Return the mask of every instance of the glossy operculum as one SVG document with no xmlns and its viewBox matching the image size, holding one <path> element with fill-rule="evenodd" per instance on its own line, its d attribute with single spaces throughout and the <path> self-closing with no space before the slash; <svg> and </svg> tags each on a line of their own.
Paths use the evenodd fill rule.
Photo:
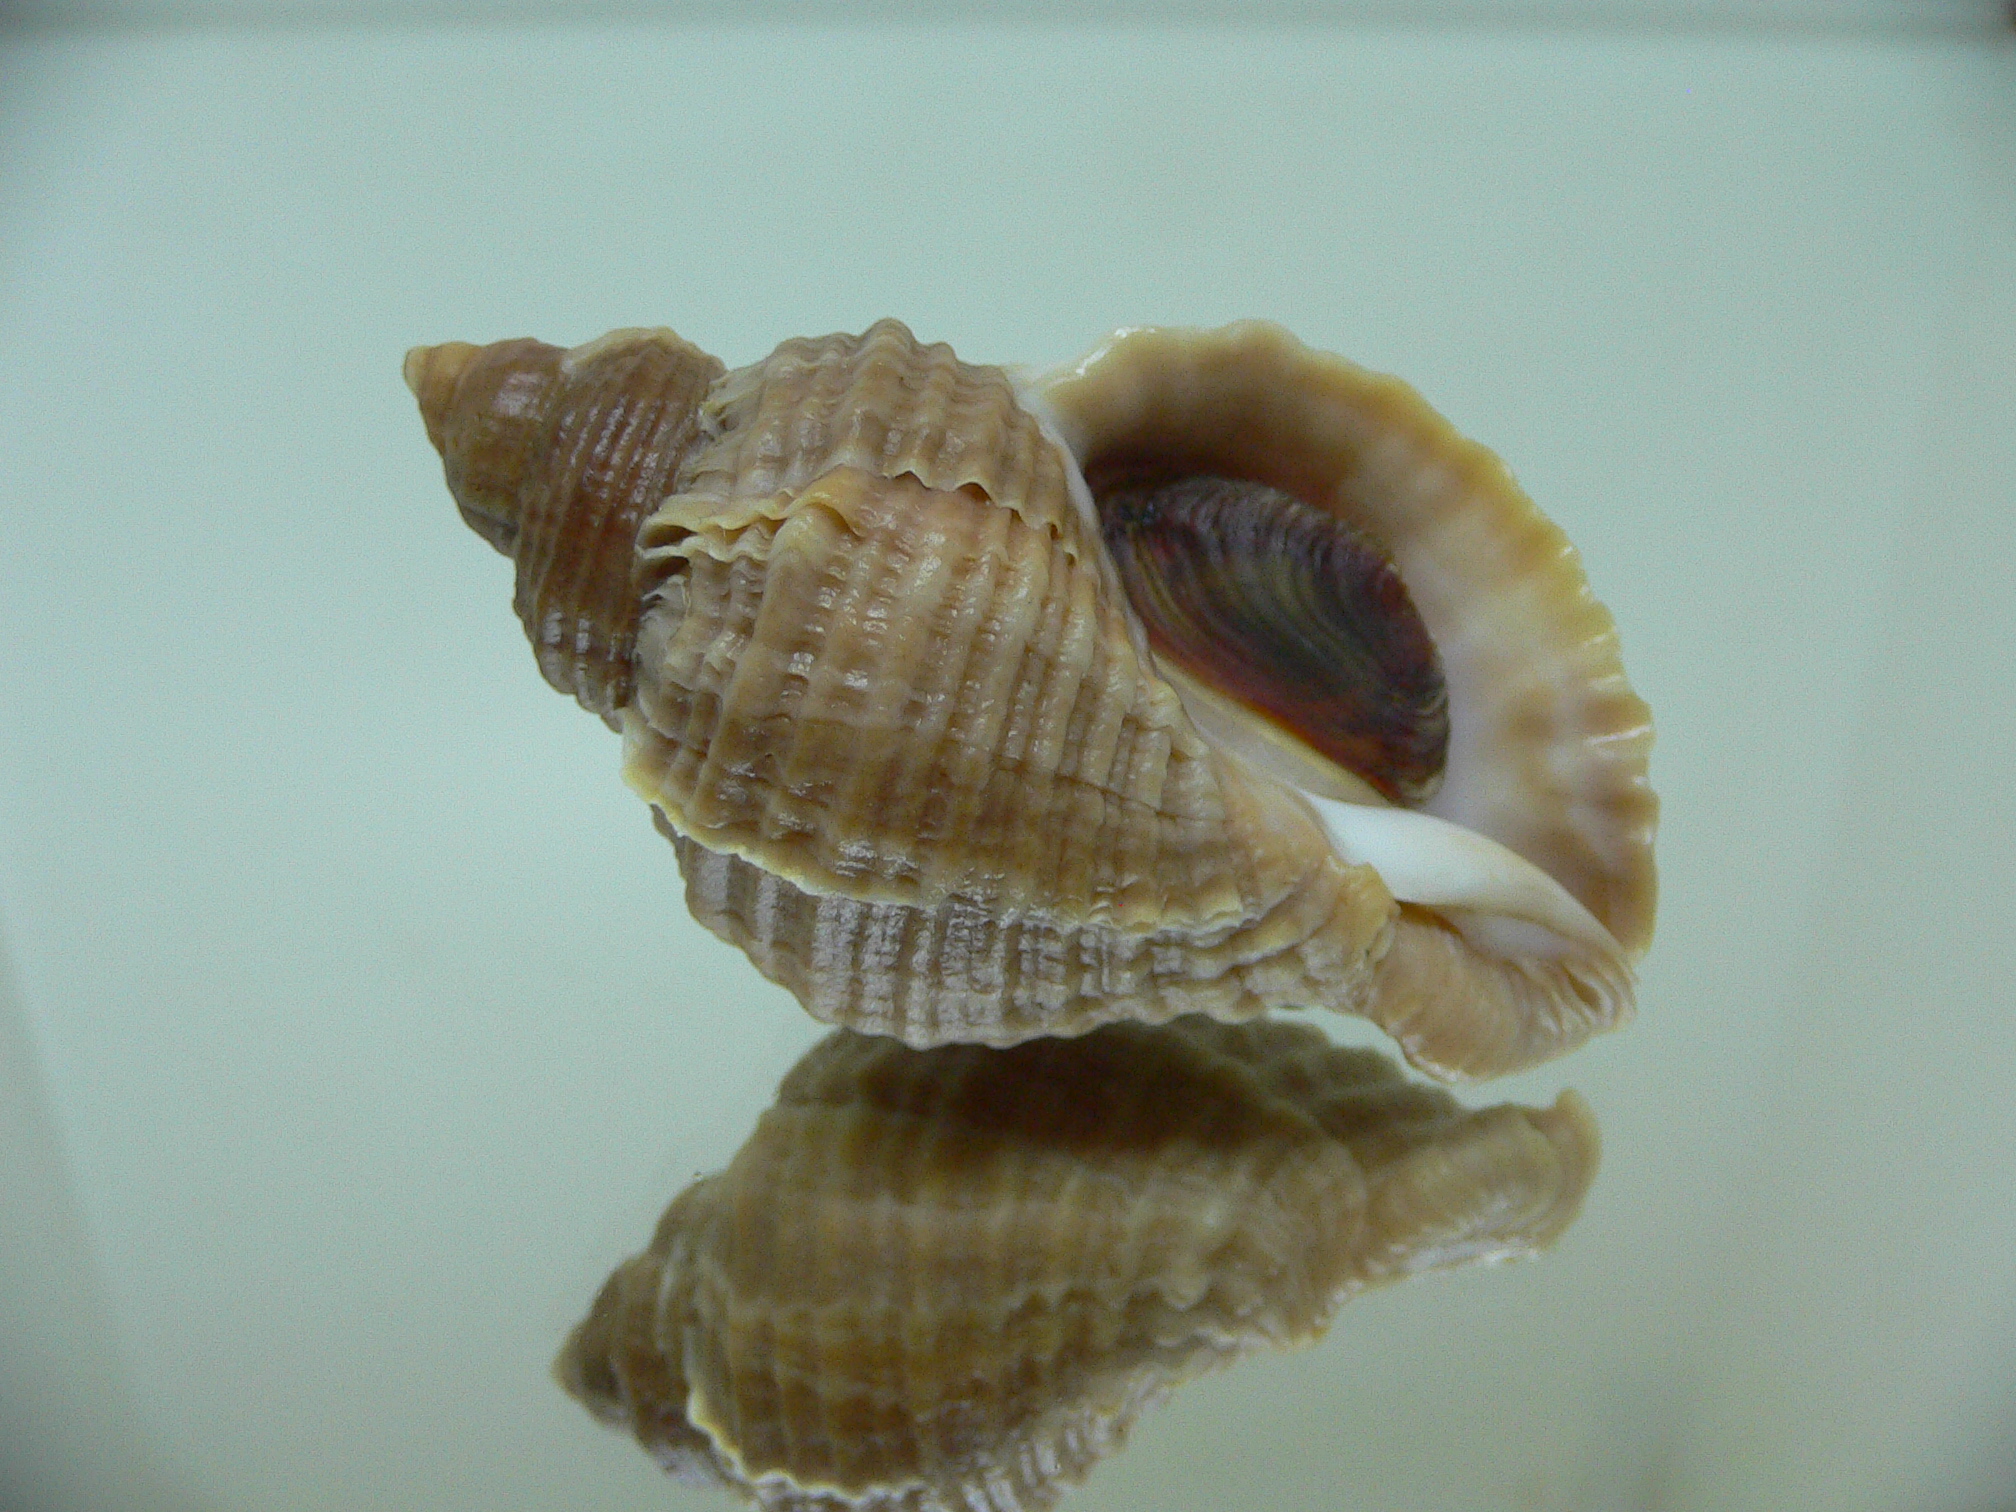
<svg viewBox="0 0 2016 1512">
<path fill-rule="evenodd" d="M 1280 490 L 1255 481 L 1195 473 L 1160 475 L 1135 469 L 1102 469 L 1087 478 L 1116 569 L 1158 655 L 1270 722 L 1396 802 L 1419 802 L 1435 789 L 1446 757 L 1449 729 L 1446 689 L 1436 648 L 1389 559 L 1363 531 Z"/>
<path fill-rule="evenodd" d="M 723 371 L 722 364 L 664 330 L 625 330 L 570 350 L 527 339 L 478 347 L 463 342 L 413 350 L 405 370 L 464 521 L 516 564 L 515 606 L 547 681 L 608 721 L 632 697 L 639 598 L 635 580 L 635 545 L 639 522 L 662 499 L 694 437 L 701 398 Z"/>
</svg>

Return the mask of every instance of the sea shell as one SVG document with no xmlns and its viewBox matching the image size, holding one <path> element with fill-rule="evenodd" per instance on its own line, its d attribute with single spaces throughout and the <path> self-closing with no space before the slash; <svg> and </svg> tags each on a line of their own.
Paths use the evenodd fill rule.
<svg viewBox="0 0 2016 1512">
<path fill-rule="evenodd" d="M 625 773 L 676 845 L 692 910 L 825 1021 L 926 1045 L 1082 1033 L 1104 1022 L 1321 1004 L 1379 1021 L 1416 1063 L 1442 1075 L 1490 1075 L 1555 1055 L 1629 1012 L 1629 960 L 1649 929 L 1651 800 L 1643 779 L 1649 724 L 1618 669 L 1614 633 L 1567 546 L 1481 449 L 1460 441 L 1405 389 L 1303 349 L 1273 327 L 1123 335 L 1077 366 L 1038 380 L 964 363 L 886 320 L 862 335 L 788 341 L 762 362 L 730 373 L 667 331 L 622 331 L 568 352 L 528 342 L 416 349 L 406 371 L 465 518 L 518 564 L 518 608 L 548 679 L 624 731 Z M 1120 464 L 1160 475 L 1198 463 L 1358 523 L 1393 559 L 1449 672 L 1447 769 L 1415 774 L 1426 808 L 1395 807 L 1329 757 L 1158 655 L 1113 557 L 1082 463 L 1100 480 Z"/>
<path fill-rule="evenodd" d="M 1335 1048 L 1309 1026 L 1185 1018 L 1165 1027 L 1113 1024 L 1079 1039 L 919 1050 L 839 1030 L 802 1059 L 727 1170 L 693 1184 L 670 1205 L 648 1249 L 616 1270 L 555 1363 L 559 1381 L 601 1421 L 632 1434 L 668 1472 L 726 1487 L 774 1512 L 1018 1512 L 1046 1507 L 1123 1441 L 1139 1413 L 1181 1382 L 1258 1347 L 1295 1347 L 1321 1335 L 1339 1304 L 1370 1285 L 1456 1265 L 1536 1254 L 1570 1224 L 1595 1173 L 1599 1145 L 1592 1115 L 1571 1092 L 1544 1111 L 1509 1106 L 1466 1112 L 1446 1094 L 1409 1083 L 1378 1053 Z"/>
</svg>

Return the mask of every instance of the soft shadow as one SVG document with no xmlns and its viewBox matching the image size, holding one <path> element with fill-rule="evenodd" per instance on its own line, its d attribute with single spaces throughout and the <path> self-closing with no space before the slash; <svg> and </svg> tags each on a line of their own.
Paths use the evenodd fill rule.
<svg viewBox="0 0 2016 1512">
<path fill-rule="evenodd" d="M 116 1324 L 72 1182 L 29 1024 L 0 944 L 0 1506 L 50 1512 L 113 1507 L 188 1512 L 194 1504 L 171 1491 L 140 1429 L 120 1360 Z"/>
</svg>

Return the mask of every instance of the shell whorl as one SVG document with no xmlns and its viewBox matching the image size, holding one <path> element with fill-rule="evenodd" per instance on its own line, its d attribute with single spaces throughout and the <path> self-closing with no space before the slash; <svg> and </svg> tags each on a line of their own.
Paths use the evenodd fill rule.
<svg viewBox="0 0 2016 1512">
<path fill-rule="evenodd" d="M 516 565 L 515 607 L 548 682 L 609 722 L 632 695 L 639 596 L 634 577 L 638 522 L 663 499 L 696 434 L 700 402 L 724 366 L 666 330 L 623 330 L 569 351 L 528 339 L 481 346 L 453 343 L 409 352 L 404 369 L 464 520 Z"/>
<path fill-rule="evenodd" d="M 958 1039 L 1006 1045 L 1040 1034 L 1076 1034 L 1118 1017 L 1158 1022 L 1194 1010 L 1247 1017 L 1272 1003 L 1348 999 L 1394 911 L 1374 872 L 1338 862 L 1323 831 L 1286 787 L 1224 758 L 1199 733 L 1147 656 L 1068 460 L 999 369 L 967 363 L 888 320 L 859 335 L 787 342 L 767 361 L 729 375 L 710 395 L 677 490 L 640 528 L 644 611 L 636 704 L 624 714 L 627 778 L 678 837 L 693 910 L 824 1020 L 928 1045 Z"/>
</svg>

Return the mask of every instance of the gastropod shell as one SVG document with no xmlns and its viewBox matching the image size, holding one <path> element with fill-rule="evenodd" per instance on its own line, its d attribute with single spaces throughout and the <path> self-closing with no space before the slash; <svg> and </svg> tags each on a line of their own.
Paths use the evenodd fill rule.
<svg viewBox="0 0 2016 1512">
<path fill-rule="evenodd" d="M 406 370 L 464 519 L 517 565 L 517 608 L 547 679 L 623 732 L 625 773 L 676 845 L 692 910 L 825 1021 L 922 1045 L 1081 1034 L 1115 1019 L 1248 1018 L 1276 1006 L 1322 1005 L 1379 1022 L 1415 1064 L 1443 1077 L 1491 1075 L 1540 1061 L 1623 1019 L 1652 916 L 1650 718 L 1623 678 L 1612 621 L 1590 594 L 1574 552 L 1483 449 L 1460 439 L 1406 387 L 1305 348 L 1272 325 L 1122 332 L 1081 362 L 1045 375 L 966 363 L 888 320 L 859 335 L 787 341 L 763 361 L 732 371 L 667 330 L 623 330 L 569 351 L 528 341 L 415 349 Z"/>
</svg>

